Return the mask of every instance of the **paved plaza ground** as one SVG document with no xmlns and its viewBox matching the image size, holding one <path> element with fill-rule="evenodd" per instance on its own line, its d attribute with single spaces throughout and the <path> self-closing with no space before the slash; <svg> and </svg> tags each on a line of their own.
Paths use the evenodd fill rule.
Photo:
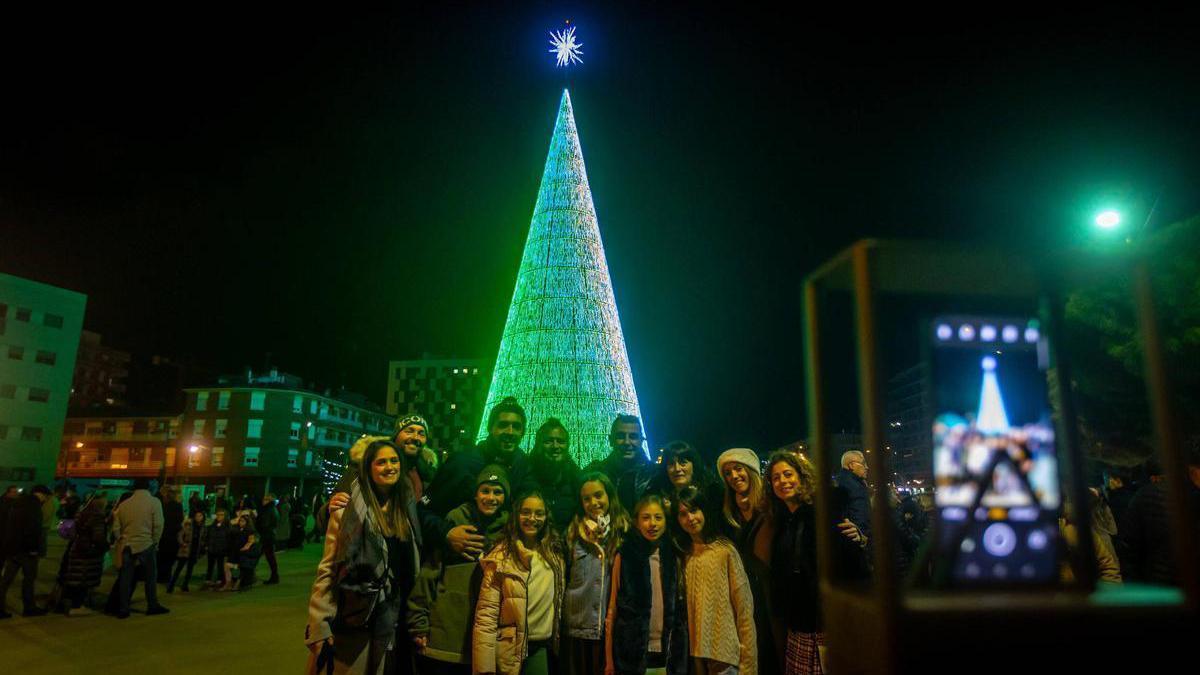
<svg viewBox="0 0 1200 675">
<path fill-rule="evenodd" d="M 29 619 L 17 615 L 0 623 L 0 650 L 7 673 L 102 673 L 106 672 L 147 673 L 297 673 L 303 670 L 308 655 L 303 640 L 307 601 L 320 551 L 319 545 L 309 544 L 301 551 L 293 550 L 278 555 L 282 583 L 272 586 L 256 585 L 247 592 L 230 593 L 196 590 L 203 584 L 193 581 L 191 593 L 165 594 L 165 586 L 159 586 L 159 601 L 171 610 L 167 615 L 145 617 L 144 585 L 139 585 L 133 596 L 133 615 L 124 621 L 100 613 L 77 617 L 55 614 Z M 46 592 L 57 568 L 53 551 L 39 566 L 39 593 Z M 7 594 L 9 611 L 20 610 L 19 579 Z M 97 599 L 102 603 L 115 577 L 111 571 L 105 574 Z M 264 559 L 257 569 L 262 580 L 270 574 Z M 203 575 L 203 562 L 197 566 L 197 573 Z"/>
</svg>

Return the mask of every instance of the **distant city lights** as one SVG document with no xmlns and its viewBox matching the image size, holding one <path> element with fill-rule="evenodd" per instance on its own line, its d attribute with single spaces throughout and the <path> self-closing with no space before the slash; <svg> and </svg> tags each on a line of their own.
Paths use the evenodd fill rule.
<svg viewBox="0 0 1200 675">
<path fill-rule="evenodd" d="M 953 336 L 953 328 L 947 324 L 939 324 L 936 329 L 936 334 L 939 340 L 950 340 Z"/>
<path fill-rule="evenodd" d="M 1038 342 L 1040 335 L 1038 328 L 1033 326 L 1029 326 L 1024 333 L 1025 342 L 1032 344 Z"/>
<path fill-rule="evenodd" d="M 958 335 L 961 340 L 967 342 L 973 340 L 976 332 L 974 326 L 968 324 L 964 324 L 959 328 Z"/>
<path fill-rule="evenodd" d="M 991 342 L 996 339 L 997 331 L 995 327 L 991 325 L 984 325 L 980 328 L 979 335 L 981 340 L 987 342 Z"/>
<path fill-rule="evenodd" d="M 1020 332 L 1016 326 L 1012 325 L 1005 325 L 1002 330 L 1002 340 L 1006 343 L 1015 343 L 1018 341 Z"/>
</svg>

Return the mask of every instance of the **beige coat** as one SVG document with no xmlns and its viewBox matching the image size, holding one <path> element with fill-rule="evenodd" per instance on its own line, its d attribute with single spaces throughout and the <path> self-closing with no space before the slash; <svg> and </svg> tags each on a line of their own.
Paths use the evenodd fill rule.
<svg viewBox="0 0 1200 675">
<path fill-rule="evenodd" d="M 476 608 L 472 642 L 472 672 L 478 674 L 518 675 L 528 651 L 527 626 L 527 583 L 530 572 L 528 555 L 518 562 L 518 555 L 508 556 L 503 542 L 480 561 L 483 577 Z M 555 572 L 554 594 L 554 631 L 552 639 L 553 650 L 557 650 L 565 585 L 561 560 L 549 561 Z"/>
</svg>

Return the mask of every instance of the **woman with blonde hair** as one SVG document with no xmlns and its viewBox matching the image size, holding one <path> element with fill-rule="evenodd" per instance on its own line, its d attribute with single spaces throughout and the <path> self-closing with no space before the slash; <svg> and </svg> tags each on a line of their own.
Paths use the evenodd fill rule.
<svg viewBox="0 0 1200 675">
<path fill-rule="evenodd" d="M 717 467 L 725 486 L 722 509 L 723 523 L 740 556 L 742 564 L 748 579 L 754 603 L 754 620 L 758 655 L 758 672 L 762 675 L 776 675 L 781 667 L 770 613 L 771 593 L 771 546 L 774 530 L 770 516 L 771 504 L 763 485 L 760 462 L 757 454 L 749 448 L 735 448 L 724 451 L 718 458 Z"/>
<path fill-rule="evenodd" d="M 305 640 L 311 651 L 307 672 L 370 674 L 412 671 L 410 640 L 397 638 L 397 626 L 403 626 L 406 601 L 419 568 L 420 532 L 411 486 L 404 474 L 401 452 L 390 439 L 377 439 L 366 445 L 356 479 L 351 483 L 348 506 L 331 511 L 324 549 L 311 594 Z"/>
</svg>

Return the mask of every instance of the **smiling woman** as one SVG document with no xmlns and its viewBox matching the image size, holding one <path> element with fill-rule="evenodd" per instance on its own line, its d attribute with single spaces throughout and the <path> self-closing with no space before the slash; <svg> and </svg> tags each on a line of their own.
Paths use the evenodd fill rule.
<svg viewBox="0 0 1200 675">
<path fill-rule="evenodd" d="M 331 512 L 324 553 L 318 568 L 309 605 L 309 618 L 305 639 L 311 651 L 307 672 L 381 673 L 390 669 L 411 670 L 411 652 L 408 640 L 396 641 L 395 626 L 404 621 L 405 607 L 419 564 L 420 532 L 410 485 L 404 474 L 401 452 L 391 440 L 377 439 L 367 445 L 350 490 L 348 506 Z"/>
</svg>

